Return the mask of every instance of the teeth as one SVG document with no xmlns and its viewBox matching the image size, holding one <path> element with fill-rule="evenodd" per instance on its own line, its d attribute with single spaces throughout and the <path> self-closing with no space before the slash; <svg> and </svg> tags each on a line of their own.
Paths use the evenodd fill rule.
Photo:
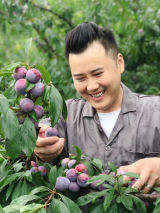
<svg viewBox="0 0 160 213">
<path fill-rule="evenodd" d="M 104 95 L 104 91 L 99 93 L 93 95 L 93 94 L 90 96 L 95 97 L 100 97 L 103 93 Z"/>
</svg>

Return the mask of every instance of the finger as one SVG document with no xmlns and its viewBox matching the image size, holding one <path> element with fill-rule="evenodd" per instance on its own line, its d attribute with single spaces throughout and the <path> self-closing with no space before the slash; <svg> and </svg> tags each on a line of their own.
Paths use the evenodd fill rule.
<svg viewBox="0 0 160 213">
<path fill-rule="evenodd" d="M 46 154 L 50 155 L 53 154 L 53 155 L 57 153 L 58 153 L 59 150 L 63 147 L 64 147 L 64 138 L 61 138 L 58 140 L 59 141 L 51 145 L 46 145 L 45 147 L 43 146 L 44 147 L 39 146 L 38 148 L 36 145 L 35 149 L 35 153 L 38 154 L 43 154 L 48 155 Z"/>
<path fill-rule="evenodd" d="M 63 146 L 57 153 L 53 155 L 53 154 L 48 155 L 50 154 L 38 154 L 38 157 L 44 161 L 47 161 L 55 159 L 62 151 L 63 150 Z"/>
<path fill-rule="evenodd" d="M 132 171 L 133 173 L 133 169 L 132 169 L 131 165 L 127 166 L 121 166 L 118 170 L 117 174 L 119 175 L 123 175 L 123 179 L 125 182 L 128 181 L 132 180 L 132 177 L 129 177 L 125 175 L 125 173 L 130 172 Z"/>
<path fill-rule="evenodd" d="M 140 177 L 135 183 L 132 187 L 133 188 L 138 189 L 136 190 L 141 190 L 144 185 L 148 182 L 149 176 L 150 175 L 144 173 L 140 175 Z"/>
<path fill-rule="evenodd" d="M 56 136 L 51 136 L 53 137 L 46 137 L 44 138 L 38 137 L 36 144 L 36 147 L 43 147 L 48 145 L 52 145 L 59 141 L 60 138 Z"/>
<path fill-rule="evenodd" d="M 154 186 L 155 184 L 155 180 L 154 179 L 150 179 L 150 181 L 149 179 L 146 185 L 145 185 L 143 189 L 143 193 L 147 193 L 151 191 L 151 190 Z"/>
</svg>

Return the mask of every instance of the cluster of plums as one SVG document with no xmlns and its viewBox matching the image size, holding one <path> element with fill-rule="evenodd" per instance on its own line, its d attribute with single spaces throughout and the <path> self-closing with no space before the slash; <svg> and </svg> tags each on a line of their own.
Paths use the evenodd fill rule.
<svg viewBox="0 0 160 213">
<path fill-rule="evenodd" d="M 41 80 L 41 74 L 38 70 L 34 68 L 27 70 L 27 69 L 23 67 L 19 67 L 14 70 L 13 77 L 16 81 L 14 86 L 15 90 L 18 95 L 23 95 L 23 97 L 20 101 L 19 108 L 20 106 L 21 111 L 25 113 L 29 113 L 34 110 L 36 114 L 37 119 L 41 118 L 44 114 L 44 110 L 42 106 L 34 104 L 33 99 L 36 100 L 36 98 L 40 97 L 42 96 L 44 92 L 45 86 L 40 80 Z M 19 121 L 20 125 L 21 124 L 24 122 L 25 118 L 25 116 L 23 116 L 23 113 L 19 113 L 17 114 Z M 30 83 L 34 84 L 34 86 L 31 90 L 27 91 L 27 81 Z"/>
<path fill-rule="evenodd" d="M 31 161 L 31 167 L 30 171 L 31 173 L 35 173 L 40 172 L 41 176 L 45 176 L 47 171 L 46 172 L 46 168 L 43 166 L 38 166 L 36 162 L 35 161 Z"/>
<path fill-rule="evenodd" d="M 64 158 L 61 163 L 61 164 L 67 168 L 68 168 L 65 174 L 67 175 L 65 177 L 61 176 L 60 176 L 57 178 L 55 188 L 60 191 L 63 191 L 68 190 L 73 192 L 77 192 L 81 189 L 80 188 L 92 187 L 90 188 L 97 190 L 102 190 L 104 189 L 103 184 L 97 185 L 99 182 L 100 181 L 96 181 L 90 184 L 89 185 L 88 181 L 90 178 L 88 174 L 87 175 L 87 170 L 86 166 L 82 163 L 76 165 L 76 160 L 72 159 L 71 161 L 69 158 Z M 100 174 L 103 175 L 105 175 L 105 173 Z"/>
<path fill-rule="evenodd" d="M 66 172 L 66 177 L 60 176 L 57 178 L 55 188 L 60 191 L 62 191 L 69 190 L 73 192 L 78 192 L 82 186 L 83 189 L 89 185 L 87 182 L 89 180 L 89 176 L 87 174 L 87 169 L 85 165 L 81 163 L 77 165 L 73 168 L 70 167 L 73 167 L 75 163 L 76 165 L 76 160 L 71 160 L 68 158 L 64 158 L 62 161 L 62 166 L 64 166 L 68 167 L 67 171 Z"/>
</svg>

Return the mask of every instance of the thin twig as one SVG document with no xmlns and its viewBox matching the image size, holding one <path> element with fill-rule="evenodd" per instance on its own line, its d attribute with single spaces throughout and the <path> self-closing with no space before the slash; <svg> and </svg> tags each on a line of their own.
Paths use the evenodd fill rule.
<svg viewBox="0 0 160 213">
<path fill-rule="evenodd" d="M 135 195 L 143 200 L 150 201 L 154 201 L 158 198 L 160 198 L 160 194 L 159 194 L 155 192 L 154 194 L 146 194 L 140 193 L 142 194 L 137 194 Z"/>
<path fill-rule="evenodd" d="M 63 20 L 64 21 L 72 28 L 73 27 L 71 22 L 65 18 L 65 17 L 60 15 L 54 11 L 50 9 L 42 7 L 42 6 L 37 5 L 33 3 L 32 4 L 33 6 L 40 9 L 41 10 L 52 13 L 53 14 L 58 17 L 58 18 Z"/>
<path fill-rule="evenodd" d="M 47 206 L 53 198 L 55 193 L 56 193 L 56 189 L 54 189 L 51 193 L 47 201 L 45 202 L 44 207 L 45 209 Z"/>
</svg>

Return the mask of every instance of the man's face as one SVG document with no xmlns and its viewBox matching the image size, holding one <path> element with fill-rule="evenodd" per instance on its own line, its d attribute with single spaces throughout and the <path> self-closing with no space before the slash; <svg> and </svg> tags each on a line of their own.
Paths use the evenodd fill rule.
<svg viewBox="0 0 160 213">
<path fill-rule="evenodd" d="M 69 54 L 69 63 L 74 83 L 76 89 L 84 99 L 85 99 L 95 108 L 97 112 L 102 112 L 102 113 L 114 111 L 120 108 L 121 106 L 123 93 L 120 85 L 121 79 L 121 74 L 124 70 L 124 62 L 122 54 L 118 54 L 117 60 L 113 59 L 111 56 L 107 55 L 104 48 L 100 42 L 96 41 L 87 47 L 85 51 L 79 54 Z"/>
</svg>

